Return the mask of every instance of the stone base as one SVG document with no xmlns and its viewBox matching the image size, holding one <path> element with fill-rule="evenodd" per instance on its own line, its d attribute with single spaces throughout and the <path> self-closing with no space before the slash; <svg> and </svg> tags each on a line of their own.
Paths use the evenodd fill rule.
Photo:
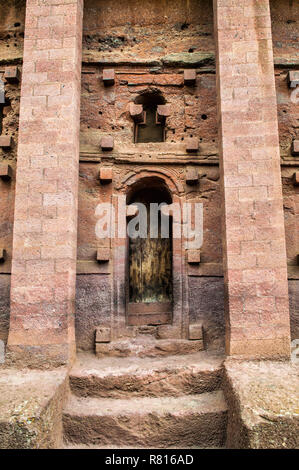
<svg viewBox="0 0 299 470">
<path fill-rule="evenodd" d="M 276 338 L 252 339 L 244 338 L 240 340 L 237 340 L 227 337 L 226 347 L 227 355 L 232 356 L 238 356 L 244 360 L 251 360 L 255 359 L 264 360 L 270 359 L 275 360 L 288 360 L 290 357 L 290 336 L 286 336 L 282 338 Z"/>
<path fill-rule="evenodd" d="M 117 356 L 122 357 L 129 356 L 150 357 L 166 355 L 188 354 L 200 351 L 204 349 L 204 345 L 202 340 L 195 341 L 181 340 L 176 339 L 170 340 L 156 340 L 148 335 L 144 335 L 137 338 L 118 341 L 113 341 L 109 343 L 96 343 L 96 356 Z"/>
<path fill-rule="evenodd" d="M 225 361 L 225 372 L 224 391 L 229 410 L 228 415 L 227 448 L 253 448 L 257 449 L 276 448 L 299 448 L 299 366 L 288 362 L 252 361 L 240 361 L 233 359 L 229 359 Z"/>
<path fill-rule="evenodd" d="M 1 397 L 0 410 L 0 449 L 33 449 L 60 448 L 62 444 L 62 423 L 61 419 L 63 406 L 66 398 L 67 372 L 64 367 L 54 371 L 35 371 L 8 369 L 4 369 L 0 371 L 0 393 Z"/>
<path fill-rule="evenodd" d="M 70 364 L 74 361 L 76 353 L 75 343 L 70 344 L 60 344 L 38 345 L 24 345 L 8 344 L 6 351 L 5 363 L 4 366 L 9 367 L 25 368 L 26 367 L 34 369 L 50 369 Z"/>
</svg>

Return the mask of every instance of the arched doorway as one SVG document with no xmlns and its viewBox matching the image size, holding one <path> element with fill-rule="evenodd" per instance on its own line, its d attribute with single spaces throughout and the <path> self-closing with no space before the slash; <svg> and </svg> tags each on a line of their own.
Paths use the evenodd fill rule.
<svg viewBox="0 0 299 470">
<path fill-rule="evenodd" d="M 173 293 L 172 264 L 172 219 L 164 216 L 158 208 L 163 204 L 171 204 L 172 200 L 166 187 L 162 186 L 160 181 L 151 180 L 136 188 L 128 199 L 128 203 L 138 205 L 142 203 L 145 209 L 146 227 L 142 234 L 137 225 L 140 235 L 128 238 L 128 268 L 127 297 L 127 320 L 129 325 L 156 325 L 172 322 L 172 297 Z"/>
</svg>

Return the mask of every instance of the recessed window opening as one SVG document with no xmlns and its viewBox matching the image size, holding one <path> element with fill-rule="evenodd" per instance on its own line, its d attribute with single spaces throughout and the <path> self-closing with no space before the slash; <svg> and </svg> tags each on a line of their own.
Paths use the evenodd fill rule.
<svg viewBox="0 0 299 470">
<path fill-rule="evenodd" d="M 157 106 L 160 104 L 164 104 L 165 100 L 161 94 L 154 92 L 152 93 L 146 93 L 138 97 L 135 101 L 136 104 L 142 104 L 144 113 L 144 121 L 140 123 L 135 123 L 135 143 L 165 142 L 165 123 L 163 120 L 159 121 L 157 114 Z"/>
</svg>

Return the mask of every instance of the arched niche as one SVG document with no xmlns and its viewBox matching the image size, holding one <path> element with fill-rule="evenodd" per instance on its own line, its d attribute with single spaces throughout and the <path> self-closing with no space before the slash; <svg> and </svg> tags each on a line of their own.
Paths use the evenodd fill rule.
<svg viewBox="0 0 299 470">
<path fill-rule="evenodd" d="M 128 227 L 128 265 L 127 270 L 128 274 L 127 297 L 127 320 L 129 325 L 154 325 L 172 323 L 172 304 L 173 296 L 172 273 L 172 253 L 173 249 L 172 238 L 172 218 L 164 215 L 161 211 L 161 206 L 172 204 L 172 197 L 163 180 L 155 177 L 149 177 L 138 181 L 130 191 L 126 202 L 139 208 L 138 215 L 133 219 L 128 221 L 132 228 Z"/>
</svg>

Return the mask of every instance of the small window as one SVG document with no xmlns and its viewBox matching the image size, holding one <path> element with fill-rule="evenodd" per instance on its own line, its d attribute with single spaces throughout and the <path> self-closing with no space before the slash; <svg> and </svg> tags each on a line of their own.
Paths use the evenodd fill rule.
<svg viewBox="0 0 299 470">
<path fill-rule="evenodd" d="M 135 123 L 135 143 L 164 142 L 165 138 L 165 120 L 159 120 L 157 112 L 157 106 L 166 103 L 164 99 L 160 94 L 156 93 L 147 93 L 138 97 L 135 102 L 137 104 L 141 104 L 143 107 L 143 114 L 144 118 L 143 122 Z"/>
</svg>

